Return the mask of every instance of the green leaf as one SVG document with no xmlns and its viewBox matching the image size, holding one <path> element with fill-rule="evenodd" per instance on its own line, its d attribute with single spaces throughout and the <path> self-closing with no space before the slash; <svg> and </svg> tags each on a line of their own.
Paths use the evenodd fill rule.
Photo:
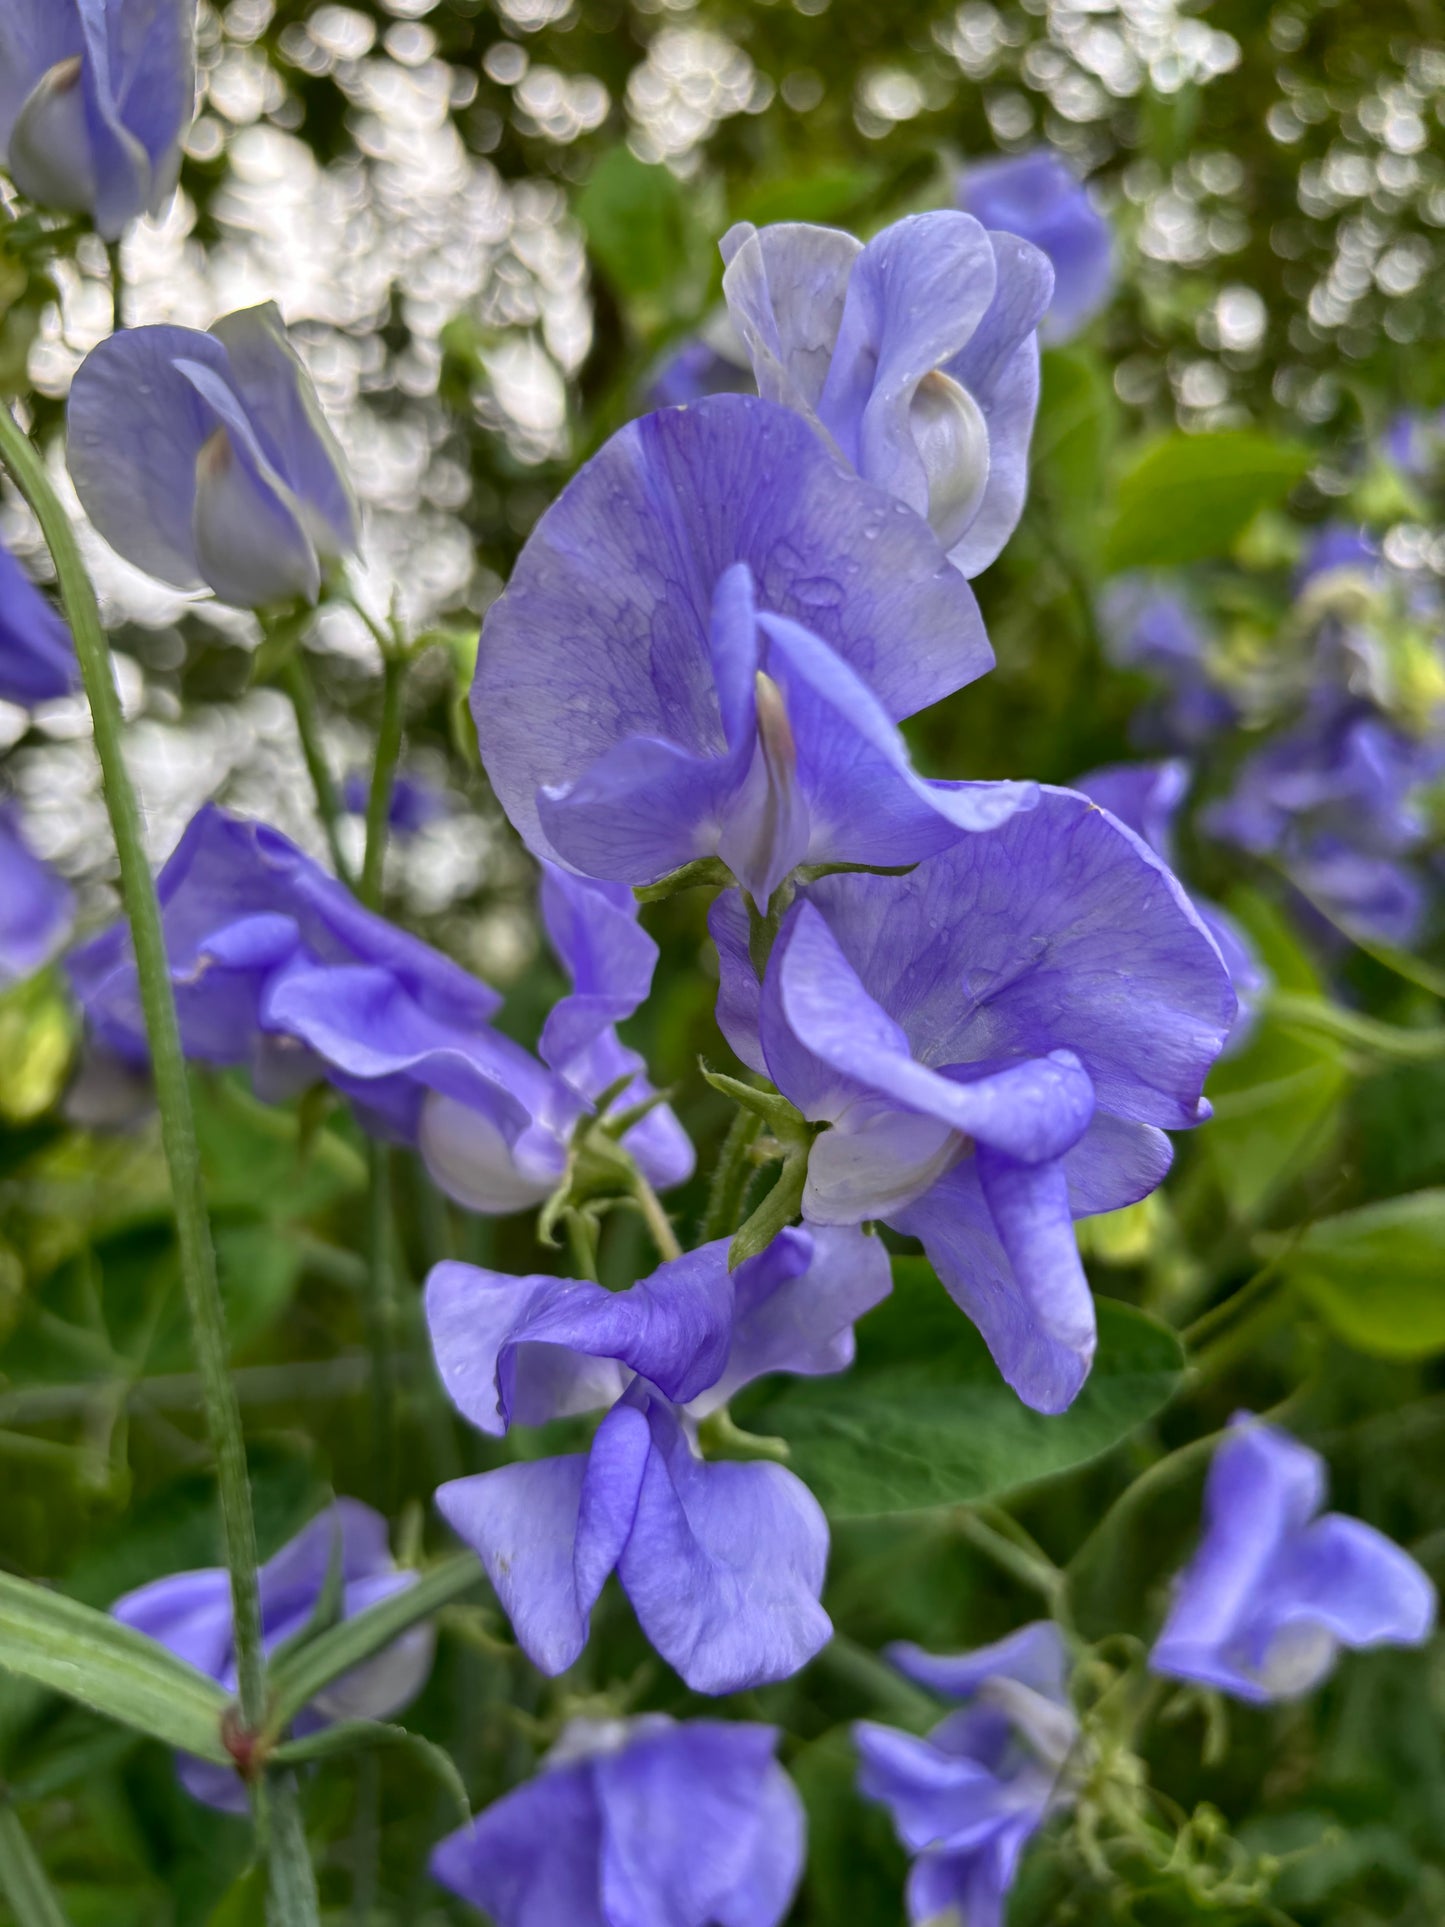
<svg viewBox="0 0 1445 1927">
<path fill-rule="evenodd" d="M 1098 1300 L 1099 1350 L 1090 1378 L 1069 1412 L 1050 1418 L 1027 1409 L 1002 1379 L 979 1334 L 949 1298 L 924 1259 L 895 1260 L 893 1295 L 859 1325 L 857 1363 L 845 1376 L 766 1383 L 734 1404 L 735 1418 L 750 1432 L 783 1438 L 789 1446 L 788 1462 L 834 1518 L 863 1517 L 980 1501 L 1057 1474 L 1104 1454 L 1166 1404 L 1178 1383 L 1184 1360 L 1175 1334 L 1120 1301 Z"/>
<path fill-rule="evenodd" d="M 1109 376 L 1098 356 L 1085 348 L 1048 349 L 1041 358 L 1041 393 L 1032 456 L 1035 488 L 1053 525 L 1063 533 L 1083 564 L 1097 556 L 1102 515 L 1108 499 L 1106 473 L 1113 447 L 1119 411 Z"/>
<path fill-rule="evenodd" d="M 1331 1149 L 1339 1129 L 1343 1096 L 1349 1083 L 1341 1044 L 1324 1035 L 1307 1035 L 1263 1017 L 1248 1044 L 1213 1067 L 1207 1089 L 1216 1114 L 1201 1132 L 1201 1142 L 1232 1208 L 1245 1221 L 1256 1220 L 1275 1191 L 1288 1180 L 1299 1177 Z M 1230 896 L 1229 907 L 1248 928 L 1275 987 L 1281 992 L 1317 997 L 1321 989 L 1319 977 L 1282 914 L 1258 894 L 1242 890 Z"/>
<path fill-rule="evenodd" d="M 600 160 L 575 202 L 575 212 L 586 233 L 589 249 L 614 287 L 627 296 L 655 294 L 673 278 L 687 258 L 687 240 L 681 192 L 677 181 L 665 166 L 641 162 L 626 146 L 615 147 Z"/>
<path fill-rule="evenodd" d="M 462 1825 L 472 1817 L 467 1791 L 457 1767 L 442 1747 L 398 1724 L 362 1719 L 336 1721 L 311 1734 L 280 1744 L 271 1756 L 278 1765 L 297 1766 L 356 1752 L 374 1746 L 402 1746 L 435 1779 L 453 1803 Z"/>
<path fill-rule="evenodd" d="M 760 182 L 745 192 L 738 204 L 737 219 L 749 221 L 759 227 L 782 221 L 848 225 L 847 217 L 878 190 L 884 177 L 876 167 L 833 163 L 804 174 L 791 173 L 784 177 Z"/>
<path fill-rule="evenodd" d="M 1360 1351 L 1390 1359 L 1418 1359 L 1445 1351 L 1445 1189 L 1435 1188 L 1373 1204 L 1316 1222 L 1295 1244 L 1284 1261 L 1285 1274 L 1343 1340 Z"/>
<path fill-rule="evenodd" d="M 221 1764 L 230 1760 L 221 1740 L 221 1721 L 230 1701 L 221 1687 L 150 1639 L 94 1608 L 13 1575 L 0 1574 L 0 1666 L 177 1748 Z"/>
<path fill-rule="evenodd" d="M 413 1586 L 334 1626 L 276 1665 L 270 1677 L 271 1713 L 268 1725 L 271 1733 L 282 1733 L 296 1714 L 329 1684 L 383 1649 L 414 1625 L 471 1590 L 484 1577 L 480 1562 L 470 1553 L 459 1553 L 428 1570 Z"/>
<path fill-rule="evenodd" d="M 0 1889 L 19 1927 L 68 1927 L 67 1920 L 39 1859 L 18 1817 L 9 1805 L 0 1805 Z"/>
<path fill-rule="evenodd" d="M 1306 445 L 1250 430 L 1230 430 L 1212 434 L 1174 434 L 1153 442 L 1132 460 L 1117 482 L 1113 520 L 1105 535 L 1104 562 L 1109 572 L 1144 567 L 1171 567 L 1225 555 L 1256 513 L 1281 501 L 1309 469 L 1313 456 Z"/>
</svg>

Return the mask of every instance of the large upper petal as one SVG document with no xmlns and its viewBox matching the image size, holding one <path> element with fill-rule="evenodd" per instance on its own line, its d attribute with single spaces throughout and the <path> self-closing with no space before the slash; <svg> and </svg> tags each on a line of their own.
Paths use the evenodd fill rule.
<svg viewBox="0 0 1445 1927">
<path fill-rule="evenodd" d="M 723 291 L 731 316 L 751 362 L 761 397 L 793 409 L 815 421 L 839 332 L 851 273 L 863 247 L 854 237 L 839 230 L 802 223 L 777 223 L 760 230 L 741 222 L 725 233 L 719 246 L 725 263 Z"/>
<path fill-rule="evenodd" d="M 948 565 L 926 523 L 841 468 L 799 416 L 759 399 L 721 396 L 635 421 L 612 438 L 536 525 L 506 591 L 487 613 L 472 700 L 484 762 L 506 812 L 538 855 L 554 855 L 537 814 L 537 791 L 571 784 L 626 738 L 651 738 L 698 757 L 721 756 L 726 748 L 708 640 L 714 594 L 722 575 L 737 561 L 749 564 L 760 606 L 801 622 L 839 652 L 893 717 L 908 715 L 984 672 L 991 659 L 971 591 Z"/>
<path fill-rule="evenodd" d="M 1203 1080 L 1230 1029 L 1236 1002 L 1216 946 L 1174 877 L 1138 838 L 1088 800 L 1068 791 L 1046 788 L 1036 809 L 1014 815 L 986 835 L 967 837 L 903 877 L 831 876 L 805 889 L 870 997 L 904 1030 L 921 1064 L 939 1067 L 1072 1052 L 1087 1071 L 1100 1107 L 1125 1118 L 1177 1129 L 1199 1121 Z"/>
<path fill-rule="evenodd" d="M 647 1414 L 652 1439 L 632 1530 L 619 1562 L 618 1573 L 645 1634 L 694 1691 L 723 1695 L 789 1677 L 811 1659 L 831 1635 L 831 1624 L 820 1604 L 829 1537 L 824 1516 L 807 1488 L 786 1468 L 766 1463 L 705 1462 L 695 1456 L 674 1411 L 653 1400 Z"/>
<path fill-rule="evenodd" d="M 210 335 L 168 324 L 121 330 L 94 348 L 74 375 L 67 407 L 67 460 L 82 506 L 101 534 L 128 562 L 182 589 L 199 589 L 206 580 L 197 555 L 193 526 L 197 457 L 218 423 L 210 406 L 177 365 L 182 360 L 209 368 L 224 383 L 229 371 L 225 348 Z"/>
<path fill-rule="evenodd" d="M 534 1425 L 611 1402 L 625 1383 L 615 1370 L 600 1369 L 600 1361 L 613 1361 L 648 1379 L 670 1397 L 688 1399 L 712 1384 L 721 1373 L 731 1337 L 732 1291 L 723 1243 L 716 1243 L 663 1264 L 650 1278 L 616 1294 L 590 1282 L 537 1275 L 519 1277 L 449 1262 L 433 1268 L 424 1295 L 434 1352 L 447 1392 L 464 1416 L 483 1431 L 500 1437 L 512 1421 Z"/>
</svg>

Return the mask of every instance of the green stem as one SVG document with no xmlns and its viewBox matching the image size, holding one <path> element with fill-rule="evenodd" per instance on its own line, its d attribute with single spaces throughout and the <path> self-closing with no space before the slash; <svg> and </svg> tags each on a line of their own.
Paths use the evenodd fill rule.
<svg viewBox="0 0 1445 1927">
<path fill-rule="evenodd" d="M 367 1274 L 367 1327 L 372 1366 L 372 1402 L 374 1469 L 383 1511 L 391 1513 L 396 1455 L 396 1314 L 392 1255 L 391 1164 L 389 1147 L 373 1138 L 368 1141 L 369 1180 Z"/>
<path fill-rule="evenodd" d="M 310 675 L 297 645 L 287 659 L 281 676 L 293 708 L 300 743 L 333 866 L 338 877 L 350 887 L 354 887 L 354 881 L 340 843 L 339 832 L 340 805 L 333 780 L 322 749 Z"/>
<path fill-rule="evenodd" d="M 144 845 L 139 808 L 123 756 L 121 712 L 99 609 L 70 524 L 52 488 L 39 453 L 5 407 L 0 407 L 0 457 L 40 522 L 54 564 L 84 679 L 130 927 L 175 1211 L 181 1268 L 217 1477 L 233 1608 L 240 1712 L 247 1729 L 259 1728 L 265 1709 L 264 1665 L 256 1577 L 256 1541 L 239 1405 L 229 1376 L 227 1330 L 204 1194 L 200 1157 L 157 896 Z"/>
<path fill-rule="evenodd" d="M 1383 1022 L 1308 995 L 1278 992 L 1269 998 L 1265 1011 L 1287 1027 L 1312 1031 L 1393 1061 L 1406 1062 L 1432 1061 L 1445 1055 L 1445 1027 L 1435 1026 L 1411 1029 Z"/>
<path fill-rule="evenodd" d="M 1010 1537 L 1006 1537 L 968 1508 L 961 1508 L 957 1516 L 959 1529 L 962 1536 L 1025 1586 L 1038 1592 L 1054 1607 L 1061 1601 L 1065 1583 L 1064 1573 L 1040 1556 L 1027 1551 Z"/>
<path fill-rule="evenodd" d="M 69 1927 L 67 1918 L 19 1818 L 10 1805 L 0 1805 L 0 1890 L 19 1927 Z"/>
<path fill-rule="evenodd" d="M 319 1896 L 306 1836 L 298 1786 L 293 1772 L 270 1773 L 256 1793 L 266 1841 L 270 1876 L 267 1906 L 268 1927 L 314 1927 L 320 1917 Z"/>
<path fill-rule="evenodd" d="M 403 729 L 402 697 L 407 665 L 405 656 L 393 651 L 384 654 L 383 669 L 382 713 L 366 815 L 366 847 L 358 894 L 369 908 L 376 909 L 380 903 L 383 865 L 394 776 L 400 753 Z"/>
<path fill-rule="evenodd" d="M 632 1179 L 632 1196 L 662 1259 L 667 1262 L 682 1256 L 682 1248 L 673 1228 L 671 1221 L 651 1185 L 640 1170 L 635 1170 Z"/>
<path fill-rule="evenodd" d="M 758 1114 L 740 1108 L 735 1114 L 724 1141 L 710 1186 L 707 1206 L 700 1230 L 700 1242 L 706 1243 L 731 1234 L 737 1227 L 740 1211 L 754 1169 L 747 1153 L 762 1130 L 763 1119 Z"/>
<path fill-rule="evenodd" d="M 562 1215 L 569 1256 L 578 1277 L 594 1283 L 599 1282 L 595 1237 L 582 1213 L 576 1210 L 568 1210 Z"/>
</svg>

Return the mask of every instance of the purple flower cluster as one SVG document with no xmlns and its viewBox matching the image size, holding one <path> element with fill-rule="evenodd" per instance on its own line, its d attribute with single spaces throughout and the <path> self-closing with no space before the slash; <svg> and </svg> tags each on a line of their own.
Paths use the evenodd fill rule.
<svg viewBox="0 0 1445 1927">
<path fill-rule="evenodd" d="M 552 1011 L 541 1040 L 541 1061 L 490 1025 L 500 1001 L 493 991 L 443 955 L 360 905 L 349 890 L 273 829 L 207 806 L 192 822 L 159 878 L 159 895 L 184 1048 L 197 1062 L 248 1068 L 258 1095 L 278 1101 L 323 1080 L 350 1099 L 364 1128 L 381 1138 L 417 1147 L 440 1188 L 474 1210 L 495 1214 L 542 1202 L 563 1176 L 571 1131 L 609 1088 L 628 1106 L 651 1096 L 640 1058 L 621 1044 L 613 1027 L 644 999 L 657 953 L 627 894 L 551 870 L 543 881 L 543 910 L 549 933 L 576 986 Z M 68 968 L 96 1044 L 131 1067 L 145 1067 L 147 1050 L 129 929 L 122 920 L 69 955 Z M 693 1150 L 670 1111 L 657 1105 L 622 1139 L 660 1188 L 680 1182 L 692 1170 Z"/>
<path fill-rule="evenodd" d="M 956 1918 L 971 1927 L 1002 1927 L 1008 1894 L 1027 1843 L 1052 1814 L 1066 1808 L 1072 1797 L 1071 1772 L 1079 1763 L 1080 1729 L 1067 1692 L 1068 1656 L 1058 1628 L 1050 1621 L 1038 1621 L 985 1648 L 959 1656 L 935 1656 L 909 1644 L 895 1645 L 886 1655 L 901 1672 L 935 1693 L 963 1704 L 923 1738 L 865 1721 L 854 1729 L 860 1760 L 859 1790 L 888 1807 L 902 1846 L 914 1857 L 907 1890 L 908 1917 L 916 1924 Z"/>
</svg>

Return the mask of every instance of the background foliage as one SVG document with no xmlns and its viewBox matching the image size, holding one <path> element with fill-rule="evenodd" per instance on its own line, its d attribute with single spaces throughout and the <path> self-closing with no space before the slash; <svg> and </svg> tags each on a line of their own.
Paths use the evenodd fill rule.
<svg viewBox="0 0 1445 1927">
<path fill-rule="evenodd" d="M 1227 656 L 1255 666 L 1285 645 L 1293 566 L 1310 527 L 1338 514 L 1370 526 L 1433 612 L 1445 559 L 1436 492 L 1383 464 L 1379 437 L 1400 408 L 1445 402 L 1445 53 L 1436 5 L 964 0 L 699 0 L 392 0 L 385 6 L 237 0 L 201 11 L 206 94 L 174 210 L 123 245 L 126 319 L 204 322 L 244 301 L 277 295 L 341 433 L 371 519 L 368 553 L 411 627 L 436 638 L 408 683 L 406 767 L 446 786 L 449 814 L 392 847 L 387 907 L 509 992 L 504 1024 L 529 1041 L 562 982 L 536 947 L 531 870 L 488 796 L 461 705 L 479 620 L 535 518 L 578 462 L 642 403 L 648 371 L 714 307 L 718 237 L 734 219 L 810 218 L 868 231 L 903 211 L 948 203 L 960 159 L 1046 136 L 1090 173 L 1119 237 L 1120 290 L 1084 340 L 1048 354 L 1030 505 L 1018 535 L 979 586 L 999 670 L 912 726 L 922 767 L 1060 781 L 1135 752 L 1129 728 L 1148 686 L 1109 660 L 1108 580 L 1128 569 L 1185 569 Z M 1445 1578 L 1445 1057 L 1397 1036 L 1439 1021 L 1440 956 L 1404 967 L 1330 937 L 1272 870 L 1187 835 L 1181 872 L 1244 918 L 1282 991 L 1336 998 L 1395 1027 L 1392 1044 L 1269 1016 L 1210 1084 L 1217 1114 L 1148 1205 L 1085 1228 L 1104 1335 L 1099 1372 L 1068 1421 L 1036 1421 L 1004 1393 L 968 1327 L 906 1286 L 869 1327 L 848 1393 L 868 1428 L 850 1439 L 827 1381 L 759 1387 L 747 1422 L 787 1434 L 836 1523 L 828 1605 L 843 1637 L 812 1670 L 739 1709 L 783 1724 L 814 1834 L 800 1922 L 896 1921 L 903 1863 L 883 1816 L 856 1803 L 843 1722 L 890 1708 L 866 1654 L 894 1636 L 955 1650 L 1004 1633 L 1038 1603 L 969 1541 L 958 1504 L 999 1493 L 1070 1578 L 1087 1634 L 1145 1636 L 1195 1529 L 1207 1439 L 1237 1407 L 1275 1408 L 1331 1459 L 1337 1503 L 1378 1523 Z M 97 1605 L 156 1575 L 214 1559 L 214 1497 L 189 1363 L 163 1165 L 153 1130 L 87 1131 L 61 1105 L 76 1038 L 61 985 L 46 977 L 0 1001 L 0 1564 Z M 542 1260 L 524 1221 L 489 1224 L 442 1204 L 407 1158 L 395 1156 L 401 1450 L 377 1463 L 362 1299 L 365 1148 L 343 1109 L 265 1109 L 230 1079 L 197 1077 L 197 1102 L 265 1554 L 335 1489 L 387 1508 L 404 1546 L 442 1541 L 428 1501 L 437 1482 L 492 1462 L 436 1389 L 416 1308 L 416 1281 L 444 1253 L 523 1271 Z M 1227 1745 L 1195 1709 L 1154 1731 L 1151 1776 L 1184 1813 L 1214 1807 L 1249 1853 L 1282 1860 L 1273 1903 L 1303 1927 L 1445 1919 L 1445 1683 L 1430 1652 L 1352 1659 L 1317 1697 L 1280 1713 L 1231 1709 Z M 163 1749 L 0 1675 L 0 1769 L 76 1924 L 256 1920 L 244 1828 L 185 1799 Z M 322 847 L 290 721 L 251 619 L 162 594 L 92 546 L 121 661 L 132 754 L 157 858 L 207 793 Z M 435 1677 L 408 1722 L 452 1753 L 475 1806 L 524 1775 L 563 1710 L 590 1698 L 684 1711 L 687 1699 L 610 1594 L 579 1668 L 542 1682 L 487 1603 L 448 1608 Z M 321 1767 L 307 1812 L 336 1919 L 424 1922 L 455 1917 L 425 1871 L 425 1850 L 451 1822 L 444 1792 L 396 1753 Z M 87 918 L 113 904 L 113 865 L 80 701 L 0 714 L 3 769 L 39 848 L 78 882 Z M 0 236 L 0 384 L 49 432 L 78 359 L 111 325 L 109 261 L 91 241 L 44 273 Z M 631 1030 L 709 1162 L 728 1110 L 695 1076 L 698 1055 L 723 1063 L 701 907 L 685 896 L 648 914 L 665 952 L 658 993 Z M 1087 1867 L 1043 1844 L 1014 1900 L 1013 1922 L 1257 1920 L 1138 1867 Z M 381 686 L 374 644 L 334 611 L 308 640 L 336 774 L 367 764 Z M 603 1251 L 611 1280 L 647 1265 L 641 1229 L 619 1216 Z M 1196 1322 L 1274 1261 L 1237 1310 Z M 36 534 L 10 504 L 5 533 L 34 550 Z M 1194 1329 L 1187 1366 L 1161 1324 Z M 1205 777 L 1218 790 L 1241 741 Z"/>
</svg>

